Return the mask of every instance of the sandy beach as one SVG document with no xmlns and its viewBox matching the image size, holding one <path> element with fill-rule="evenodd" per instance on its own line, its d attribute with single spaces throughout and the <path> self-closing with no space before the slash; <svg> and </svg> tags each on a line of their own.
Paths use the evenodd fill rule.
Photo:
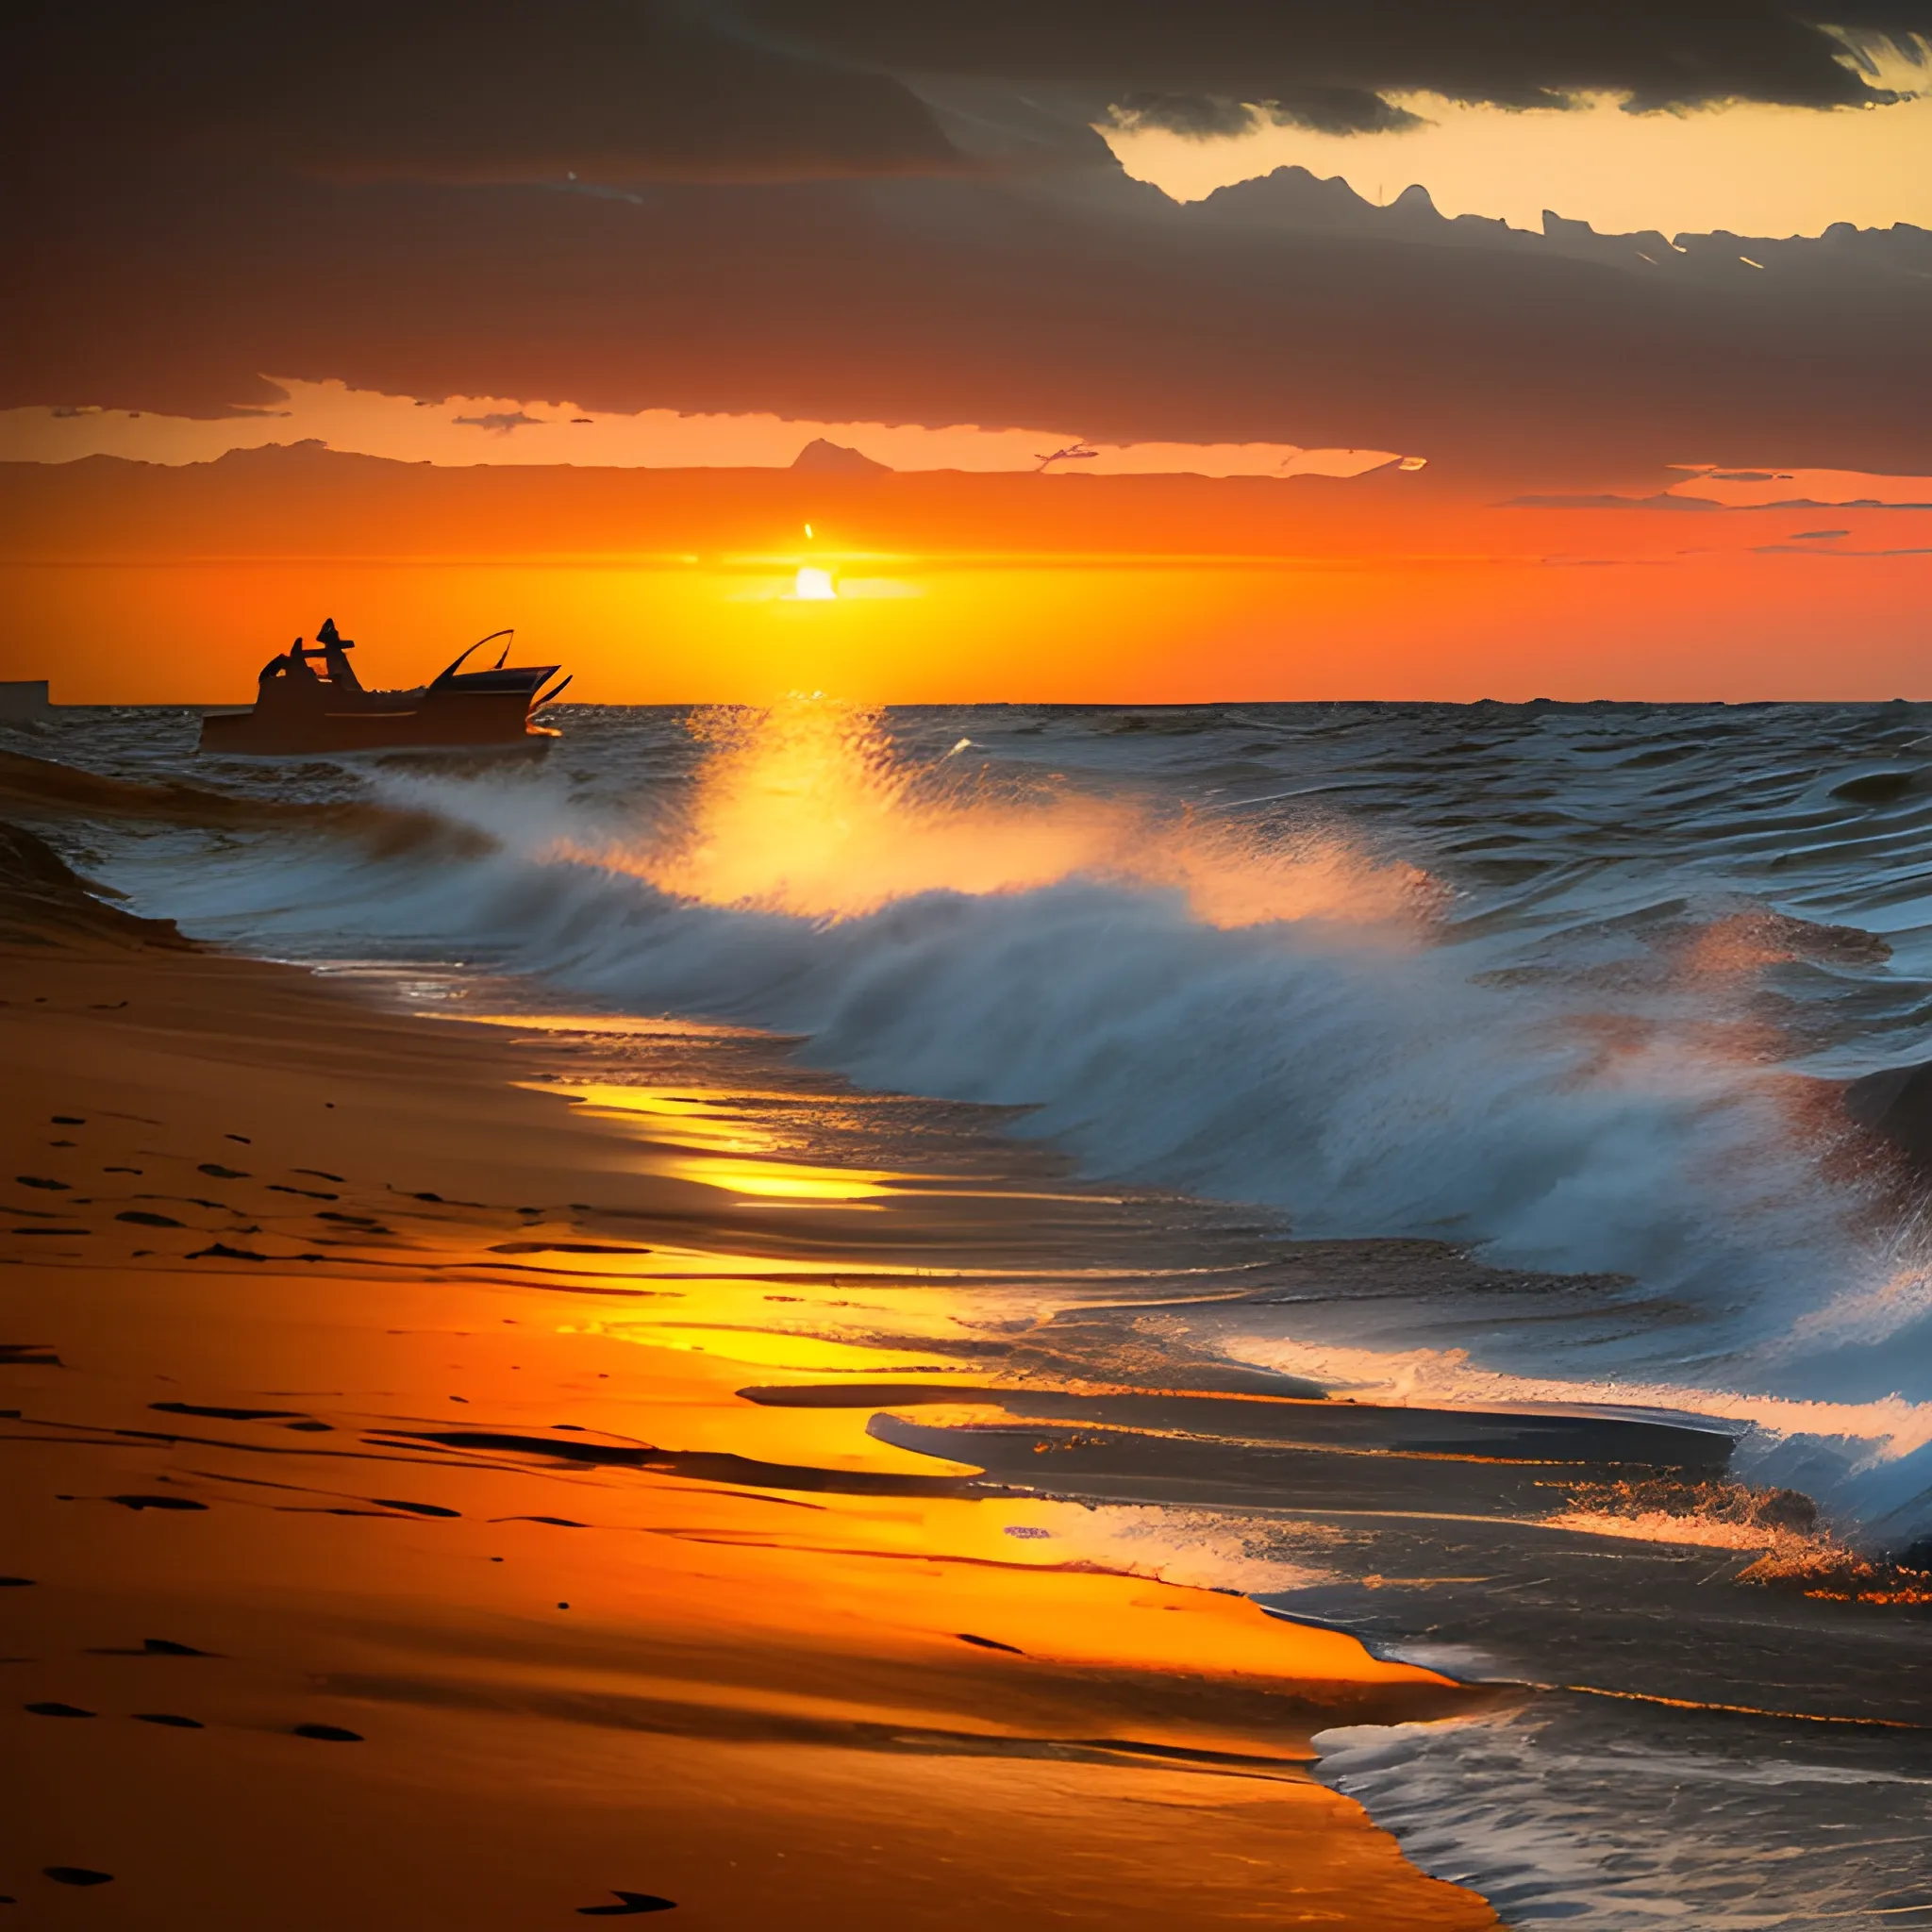
<svg viewBox="0 0 1932 1932">
<path fill-rule="evenodd" d="M 1340 1724 L 1446 1717 L 1496 1701 L 1222 1591 L 1155 1579 L 1067 1534 L 1077 1509 L 868 1433 L 869 1409 L 812 1396 L 830 1383 L 915 1384 L 927 1421 L 970 1415 L 988 1371 L 962 1353 L 949 1272 L 1012 1278 L 1028 1211 L 1016 1191 L 804 1167 L 746 1146 L 726 1105 L 534 1088 L 572 1026 L 450 1024 L 299 970 L 221 955 L 87 898 L 43 847 L 9 846 L 0 972 L 8 1212 L 0 1235 L 1 1597 L 7 1759 L 18 1772 L 0 1874 L 20 1925 L 533 1926 L 673 1908 L 691 1925 L 1493 1924 L 1478 1896 L 1422 1875 L 1356 1806 L 1307 1776 L 1311 1735 Z M 837 1339 L 854 1299 L 891 1305 L 897 1349 Z"/>
</svg>

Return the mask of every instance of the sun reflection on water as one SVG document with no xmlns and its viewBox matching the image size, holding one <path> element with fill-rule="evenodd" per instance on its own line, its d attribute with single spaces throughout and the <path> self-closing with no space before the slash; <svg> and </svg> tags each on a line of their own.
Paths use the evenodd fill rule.
<svg viewBox="0 0 1932 1932">
<path fill-rule="evenodd" d="M 949 758 L 923 766 L 899 754 L 879 712 L 816 696 L 793 698 L 768 710 L 722 709 L 697 714 L 691 728 L 710 748 L 685 813 L 668 831 L 629 841 L 559 844 L 555 856 L 636 874 L 678 898 L 830 921 L 867 915 L 894 901 L 936 891 L 978 895 L 1021 891 L 1080 876 L 1180 892 L 1195 919 L 1231 928 L 1290 920 L 1332 922 L 1402 941 L 1429 922 L 1441 891 L 1417 867 L 1377 860 L 1334 832 L 1267 843 L 1224 821 L 1060 790 L 1018 796 Z"/>
</svg>

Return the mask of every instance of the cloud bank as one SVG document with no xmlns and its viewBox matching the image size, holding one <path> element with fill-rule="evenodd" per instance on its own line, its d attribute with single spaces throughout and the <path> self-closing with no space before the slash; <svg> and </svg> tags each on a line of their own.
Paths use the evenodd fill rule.
<svg viewBox="0 0 1932 1932">
<path fill-rule="evenodd" d="M 1493 0 L 1473 5 L 1221 0 L 1123 8 L 1107 0 L 580 0 L 556 7 L 305 0 L 268 11 L 216 0 L 190 8 L 33 2 L 10 37 L 0 146 L 15 188 L 1 213 L 0 406 L 105 406 L 206 416 L 278 402 L 262 371 L 413 396 L 572 397 L 598 411 L 762 412 L 821 422 L 1058 424 L 1103 442 L 1268 442 L 1414 451 L 1464 473 L 1604 486 L 1674 459 L 1880 470 L 1923 468 L 1932 430 L 1932 283 L 1913 235 L 1825 240 L 1800 255 L 1719 237 L 1689 271 L 1660 240 L 1610 250 L 1438 219 L 1426 203 L 1373 210 L 1279 178 L 1182 210 L 1125 175 L 1086 122 L 1118 109 L 1212 131 L 1256 108 L 1333 128 L 1385 126 L 1401 92 L 1533 107 L 1607 89 L 1646 112 L 1740 99 L 1885 112 L 1848 45 L 1932 31 L 1932 0 L 1847 0 L 1830 9 L 1757 0 Z"/>
</svg>

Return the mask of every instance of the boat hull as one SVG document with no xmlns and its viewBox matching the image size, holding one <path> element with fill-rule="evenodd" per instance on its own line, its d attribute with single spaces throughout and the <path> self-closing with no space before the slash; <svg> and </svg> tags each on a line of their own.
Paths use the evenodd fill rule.
<svg viewBox="0 0 1932 1932">
<path fill-rule="evenodd" d="M 431 689 L 418 693 L 363 693 L 364 702 L 345 702 L 332 695 L 318 702 L 276 703 L 266 699 L 248 711 L 204 716 L 198 748 L 204 753 L 233 756 L 316 756 L 392 751 L 540 751 L 558 735 L 527 722 L 533 692 L 527 690 L 454 691 Z"/>
</svg>

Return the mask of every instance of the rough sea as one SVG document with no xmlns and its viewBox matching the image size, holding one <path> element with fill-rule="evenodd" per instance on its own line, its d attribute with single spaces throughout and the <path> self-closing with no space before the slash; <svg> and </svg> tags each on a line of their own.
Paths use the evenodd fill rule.
<svg viewBox="0 0 1932 1932">
<path fill-rule="evenodd" d="M 549 756 L 518 764 L 198 760 L 190 712 L 97 708 L 0 731 L 6 748 L 147 786 L 183 782 L 315 811 L 197 825 L 70 816 L 58 841 L 78 869 L 212 942 L 364 976 L 387 998 L 717 1020 L 769 1034 L 772 1058 L 837 1084 L 985 1108 L 989 1134 L 1039 1144 L 1089 1183 L 1171 1204 L 1211 1274 L 1217 1240 L 1234 1274 L 1133 1336 L 1183 1362 L 1295 1376 L 1356 1402 L 1704 1430 L 1734 1487 L 1795 1495 L 1787 1529 L 1865 1563 L 1922 1566 L 1932 1532 L 1932 1233 L 1913 1174 L 1843 1115 L 1846 1081 L 1932 1058 L 1932 708 L 1915 706 L 1362 705 L 864 709 L 801 698 L 764 713 L 562 706 Z M 1534 1538 L 1462 1548 L 1448 1503 L 1309 1584 L 1307 1540 L 1282 1541 L 1271 1607 L 1351 1627 L 1386 1653 L 1545 1688 L 1539 1701 L 1494 1721 L 1331 1737 L 1323 1774 L 1365 1802 L 1427 1869 L 1482 1889 L 1508 1923 L 1716 1926 L 1932 1924 L 1926 1608 L 1793 1595 L 1749 1643 L 1673 1591 L 1741 1558 L 1734 1511 L 1653 1520 L 1624 1497 L 1546 1562 Z M 1603 1662 L 1620 1645 L 1652 1650 L 1656 1685 Z M 1739 1628 L 1768 1621 L 1741 1591 Z"/>
</svg>

